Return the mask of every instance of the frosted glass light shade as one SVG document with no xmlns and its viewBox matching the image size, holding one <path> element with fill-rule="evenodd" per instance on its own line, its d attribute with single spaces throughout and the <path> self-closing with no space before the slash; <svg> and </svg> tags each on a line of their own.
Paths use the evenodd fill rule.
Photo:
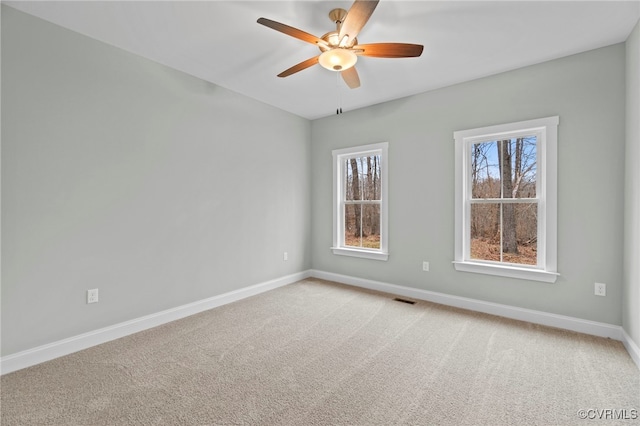
<svg viewBox="0 0 640 426">
<path fill-rule="evenodd" d="M 352 67 L 357 63 L 357 55 L 353 51 L 341 48 L 335 48 L 324 52 L 319 57 L 319 61 L 320 65 L 329 70 L 334 71 L 343 71 Z"/>
</svg>

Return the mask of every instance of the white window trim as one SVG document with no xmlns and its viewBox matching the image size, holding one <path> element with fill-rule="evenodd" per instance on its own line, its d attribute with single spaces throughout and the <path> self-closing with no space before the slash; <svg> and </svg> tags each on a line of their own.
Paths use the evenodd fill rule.
<svg viewBox="0 0 640 426">
<path fill-rule="evenodd" d="M 553 283 L 559 275 L 557 271 L 557 129 L 559 122 L 559 116 L 545 118 L 454 132 L 455 148 L 455 257 L 453 263 L 456 270 L 461 271 Z M 470 243 L 469 239 L 470 205 L 468 198 L 470 171 L 469 147 L 472 143 L 485 140 L 496 140 L 507 135 L 511 136 L 515 133 L 536 134 L 541 138 L 538 145 L 538 159 L 539 171 L 538 176 L 539 210 L 542 214 L 538 218 L 538 266 L 534 267 L 470 260 L 469 249 Z"/>
<path fill-rule="evenodd" d="M 333 254 L 370 259 L 386 261 L 389 255 L 388 248 L 388 142 L 379 143 L 347 148 L 332 150 L 333 162 L 333 245 L 331 249 Z M 358 156 L 366 156 L 380 153 L 381 183 L 380 222 L 380 249 L 354 248 L 344 246 L 344 218 L 342 201 L 344 188 L 344 163 L 343 159 Z"/>
</svg>

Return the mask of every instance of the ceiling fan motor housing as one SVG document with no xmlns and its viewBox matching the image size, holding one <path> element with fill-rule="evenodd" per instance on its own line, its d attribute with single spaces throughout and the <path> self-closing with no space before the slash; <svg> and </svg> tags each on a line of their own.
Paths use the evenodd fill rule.
<svg viewBox="0 0 640 426">
<path fill-rule="evenodd" d="M 348 13 L 345 9 L 337 8 L 330 11 L 328 16 L 336 25 L 336 30 L 325 34 L 320 38 L 327 42 L 328 46 L 318 45 L 319 49 L 323 52 L 333 49 L 338 47 L 340 43 L 339 34 L 342 24 Z M 341 47 L 346 48 L 350 48 L 357 44 L 357 39 L 354 39 L 346 45 Z"/>
<path fill-rule="evenodd" d="M 333 49 L 338 47 L 340 43 L 338 31 L 333 31 L 325 34 L 320 38 L 327 42 L 327 46 L 322 45 L 318 44 L 319 49 L 323 52 Z M 354 38 L 352 41 L 342 48 L 351 48 L 357 44 L 357 39 Z"/>
</svg>

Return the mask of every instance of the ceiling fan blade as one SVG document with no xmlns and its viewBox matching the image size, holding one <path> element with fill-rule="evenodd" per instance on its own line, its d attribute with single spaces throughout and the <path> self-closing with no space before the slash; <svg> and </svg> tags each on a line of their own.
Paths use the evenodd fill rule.
<svg viewBox="0 0 640 426">
<path fill-rule="evenodd" d="M 358 34 L 367 22 L 378 4 L 379 0 L 355 0 L 341 26 L 339 34 L 339 38 L 341 46 L 347 46 L 354 41 Z"/>
<path fill-rule="evenodd" d="M 277 75 L 279 77 L 286 77 L 303 70 L 312 66 L 318 63 L 319 54 L 318 56 L 308 59 L 291 67 Z"/>
<path fill-rule="evenodd" d="M 275 21 L 265 18 L 260 18 L 256 21 L 258 23 L 293 37 L 312 44 L 319 45 L 327 46 L 327 43 L 323 40 L 313 35 L 298 29 Z"/>
<path fill-rule="evenodd" d="M 346 84 L 352 89 L 354 89 L 360 87 L 360 79 L 355 67 L 351 67 L 351 68 L 341 72 L 341 75 Z"/>
<path fill-rule="evenodd" d="M 355 45 L 353 49 L 357 55 L 364 56 L 384 58 L 392 58 L 419 57 L 423 51 L 423 46 L 418 44 L 398 43 L 375 43 L 371 44 Z"/>
</svg>

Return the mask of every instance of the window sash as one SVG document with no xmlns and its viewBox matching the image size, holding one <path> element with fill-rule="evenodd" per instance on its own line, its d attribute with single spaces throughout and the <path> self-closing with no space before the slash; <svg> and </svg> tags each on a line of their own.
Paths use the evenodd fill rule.
<svg viewBox="0 0 640 426">
<path fill-rule="evenodd" d="M 499 265 L 506 265 L 525 268 L 544 270 L 540 265 L 545 259 L 540 255 L 545 251 L 539 249 L 540 245 L 544 243 L 544 236 L 541 231 L 538 218 L 541 216 L 540 207 L 540 203 L 535 199 L 528 199 L 523 203 L 518 202 L 518 198 L 509 198 L 505 199 L 498 199 L 487 202 L 469 202 L 469 219 L 467 223 L 468 227 L 466 245 L 466 255 L 465 260 L 471 262 L 485 263 Z M 502 206 L 506 204 L 521 204 L 536 205 L 536 264 L 534 265 L 522 262 L 511 262 L 504 260 L 505 250 L 504 252 L 503 239 L 504 235 L 503 228 L 504 211 Z M 500 228 L 500 239 L 499 246 L 500 260 L 482 259 L 471 256 L 471 249 L 472 242 L 471 233 L 471 224 L 472 220 L 471 209 L 471 205 L 491 205 L 500 206 L 498 225 Z M 507 203 L 502 201 L 508 200 Z M 542 237 L 542 243 L 540 240 Z"/>
</svg>

